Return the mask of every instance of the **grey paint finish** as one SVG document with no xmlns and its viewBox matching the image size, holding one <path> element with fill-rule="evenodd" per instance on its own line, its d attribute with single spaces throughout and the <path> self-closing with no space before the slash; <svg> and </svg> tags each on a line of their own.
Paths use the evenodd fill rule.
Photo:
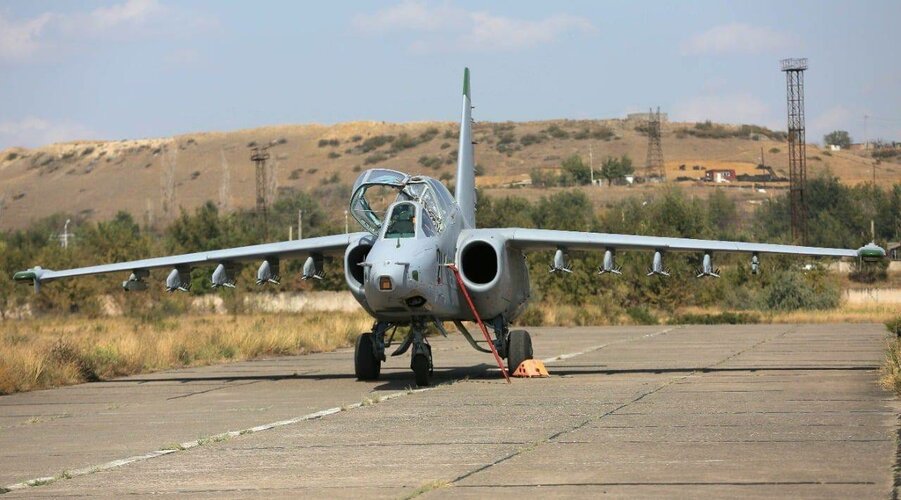
<svg viewBox="0 0 901 500">
<path fill-rule="evenodd" d="M 216 265 L 221 262 L 258 260 L 270 256 L 301 258 L 315 252 L 326 254 L 337 254 L 343 252 L 349 241 L 364 235 L 366 233 L 352 233 L 311 238 L 300 240 L 294 240 L 203 252 L 147 259 L 56 271 L 52 270 L 42 270 L 40 281 L 47 281 L 62 278 L 118 272 L 128 272 L 138 269 L 153 269 L 183 266 Z"/>
<path fill-rule="evenodd" d="M 660 250 L 684 252 L 700 252 L 711 251 L 733 253 L 772 253 L 830 257 L 858 257 L 858 250 L 847 249 L 811 247 L 789 245 L 680 238 L 581 232 L 538 229 L 509 228 L 500 230 L 515 247 L 531 250 L 547 250 L 563 247 L 574 250 L 598 250 L 609 248 L 627 250 Z"/>
</svg>

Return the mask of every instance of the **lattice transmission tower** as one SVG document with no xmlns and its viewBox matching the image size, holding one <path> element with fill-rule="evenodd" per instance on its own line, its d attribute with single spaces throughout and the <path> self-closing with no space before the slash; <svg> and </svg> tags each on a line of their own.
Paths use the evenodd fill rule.
<svg viewBox="0 0 901 500">
<path fill-rule="evenodd" d="M 806 148 L 804 98 L 804 72 L 808 67 L 808 62 L 806 58 L 781 59 L 781 70 L 786 74 L 787 94 L 787 113 L 790 184 L 790 200 L 792 237 L 796 243 L 807 244 L 807 210 L 805 197 L 806 177 Z"/>
<path fill-rule="evenodd" d="M 266 162 L 270 157 L 267 147 L 253 146 L 250 159 L 254 162 L 255 168 L 256 198 L 256 211 L 263 225 L 266 237 L 268 239 L 269 226 L 268 221 L 269 193 L 269 182 Z"/>
<path fill-rule="evenodd" d="M 649 108 L 647 129 L 648 139 L 648 145 L 647 156 L 645 166 L 645 180 L 661 182 L 665 180 L 665 174 L 664 161 L 661 140 L 661 119 L 660 108 L 658 107 L 656 113 Z"/>
</svg>

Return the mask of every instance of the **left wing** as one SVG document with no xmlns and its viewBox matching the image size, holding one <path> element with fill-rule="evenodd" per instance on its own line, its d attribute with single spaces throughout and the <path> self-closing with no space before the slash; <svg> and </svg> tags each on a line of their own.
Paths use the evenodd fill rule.
<svg viewBox="0 0 901 500">
<path fill-rule="evenodd" d="M 57 271 L 36 267 L 15 273 L 14 280 L 21 282 L 33 282 L 37 291 L 41 282 L 63 278 L 119 272 L 131 272 L 131 277 L 122 285 L 127 289 L 140 289 L 140 284 L 148 276 L 151 269 L 162 268 L 173 268 L 166 285 L 169 290 L 183 289 L 190 280 L 186 275 L 190 273 L 190 269 L 199 265 L 210 264 L 217 265 L 213 278 L 214 285 L 231 286 L 229 279 L 236 263 L 252 260 L 263 260 L 258 275 L 258 282 L 273 281 L 278 280 L 278 263 L 280 258 L 285 257 L 297 258 L 312 257 L 342 253 L 348 245 L 370 235 L 360 232 L 270 243 L 225 249 L 115 263 Z M 135 288 L 128 288 L 129 282 L 134 284 Z M 312 269 L 310 278 L 317 269 Z"/>
<path fill-rule="evenodd" d="M 566 271 L 562 253 L 567 250 L 607 250 L 602 272 L 618 272 L 611 257 L 616 250 L 648 250 L 662 253 L 669 252 L 700 252 L 705 254 L 705 274 L 712 275 L 713 271 L 709 256 L 712 252 L 745 253 L 755 255 L 751 262 L 756 265 L 756 254 L 769 253 L 824 257 L 857 257 L 866 261 L 881 260 L 885 255 L 885 250 L 872 243 L 856 250 L 775 244 L 649 236 L 537 229 L 511 228 L 477 229 L 465 231 L 460 239 L 483 238 L 500 238 L 511 247 L 523 250 L 558 250 L 551 271 Z M 659 259 L 656 255 L 651 274 L 666 274 Z"/>
</svg>

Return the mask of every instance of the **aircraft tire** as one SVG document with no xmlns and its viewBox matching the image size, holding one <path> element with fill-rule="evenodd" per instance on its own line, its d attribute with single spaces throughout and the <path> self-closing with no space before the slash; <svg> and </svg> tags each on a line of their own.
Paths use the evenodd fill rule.
<svg viewBox="0 0 901 500">
<path fill-rule="evenodd" d="M 417 354 L 412 357 L 411 364 L 411 369 L 413 370 L 417 386 L 421 387 L 425 387 L 429 385 L 430 365 L 428 357 L 424 354 Z"/>
<path fill-rule="evenodd" d="M 354 357 L 355 373 L 358 380 L 374 380 L 378 379 L 380 372 L 381 360 L 376 358 L 372 341 L 372 333 L 368 332 L 360 335 L 356 340 Z"/>
<path fill-rule="evenodd" d="M 508 371 L 512 374 L 519 366 L 523 361 L 533 358 L 533 352 L 530 334 L 524 330 L 514 330 L 509 333 L 508 348 Z"/>
</svg>

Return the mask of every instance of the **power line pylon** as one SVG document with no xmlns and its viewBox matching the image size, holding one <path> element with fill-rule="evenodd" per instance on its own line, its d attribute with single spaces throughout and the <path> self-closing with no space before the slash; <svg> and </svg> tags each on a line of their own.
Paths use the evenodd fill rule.
<svg viewBox="0 0 901 500">
<path fill-rule="evenodd" d="M 649 109 L 647 130 L 648 136 L 648 147 L 645 168 L 645 179 L 652 181 L 663 182 L 665 179 L 665 174 L 664 161 L 661 142 L 661 119 L 660 110 L 658 106 L 656 113 L 651 109 Z"/>
<path fill-rule="evenodd" d="M 256 211 L 263 225 L 266 237 L 268 240 L 269 223 L 268 225 L 269 190 L 268 171 L 267 173 L 266 163 L 270 156 L 268 152 L 268 147 L 253 146 L 250 159 L 254 162 L 255 166 L 256 196 Z"/>
<path fill-rule="evenodd" d="M 804 72 L 808 67 L 808 62 L 806 58 L 794 58 L 781 60 L 781 70 L 786 74 L 787 94 L 788 137 L 790 184 L 791 227 L 793 240 L 797 243 L 806 244 L 807 240 L 807 210 L 805 197 L 806 177 L 806 150 L 804 96 Z"/>
</svg>

